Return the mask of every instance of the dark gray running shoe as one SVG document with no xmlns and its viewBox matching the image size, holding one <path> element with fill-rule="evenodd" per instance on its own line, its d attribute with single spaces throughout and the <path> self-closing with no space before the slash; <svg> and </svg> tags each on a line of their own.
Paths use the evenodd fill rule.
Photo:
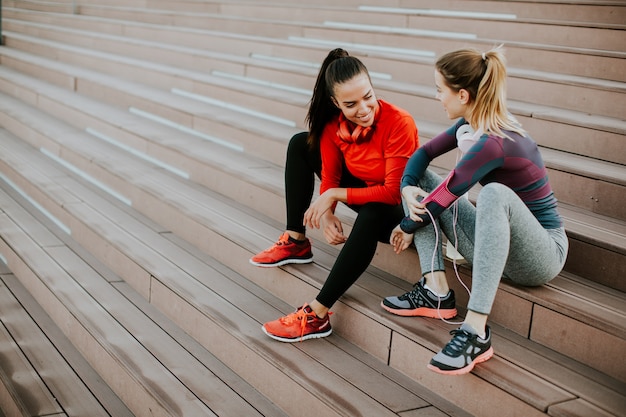
<svg viewBox="0 0 626 417">
<path fill-rule="evenodd" d="M 423 277 L 419 282 L 415 284 L 412 290 L 402 295 L 386 297 L 381 303 L 382 308 L 394 314 L 402 316 L 417 316 L 435 318 L 449 319 L 454 317 L 458 314 L 455 305 L 455 298 L 454 291 L 451 289 L 445 297 L 439 297 L 431 291 L 424 288 L 425 281 Z"/>
<path fill-rule="evenodd" d="M 460 375 L 468 373 L 473 369 L 475 364 L 487 361 L 493 356 L 493 349 L 491 346 L 491 331 L 489 326 L 486 326 L 486 334 L 484 339 L 479 337 L 470 326 L 464 324 L 459 328 L 450 332 L 453 336 L 452 340 L 438 353 L 431 360 L 428 368 L 438 373 L 450 375 Z"/>
</svg>

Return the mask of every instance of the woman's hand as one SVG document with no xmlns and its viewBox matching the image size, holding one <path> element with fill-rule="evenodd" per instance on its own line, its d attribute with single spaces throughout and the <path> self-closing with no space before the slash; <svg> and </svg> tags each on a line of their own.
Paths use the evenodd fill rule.
<svg viewBox="0 0 626 417">
<path fill-rule="evenodd" d="M 414 221 L 423 221 L 419 216 L 426 213 L 425 206 L 418 200 L 418 196 L 424 198 L 428 196 L 428 192 L 427 192 L 416 186 L 407 186 L 402 189 L 402 196 L 404 199 L 408 209 L 410 219 Z"/>
<path fill-rule="evenodd" d="M 320 222 L 322 218 L 332 207 L 336 200 L 333 195 L 334 189 L 329 189 L 319 196 L 309 207 L 304 214 L 303 223 L 304 227 L 320 228 Z"/>
<path fill-rule="evenodd" d="M 398 254 L 409 247 L 413 239 L 414 234 L 410 234 L 403 232 L 399 225 L 392 230 L 390 238 L 390 243 L 393 248 L 395 253 Z"/>
<path fill-rule="evenodd" d="M 304 215 L 303 223 L 305 227 L 319 228 L 323 228 L 324 235 L 328 243 L 334 245 L 343 243 L 348 239 L 343 233 L 342 225 L 340 221 L 334 214 L 331 209 L 334 203 L 340 200 L 334 195 L 340 192 L 340 189 L 329 189 L 317 198 L 310 206 L 307 210 Z"/>
<path fill-rule="evenodd" d="M 329 209 L 323 217 L 322 216 L 322 221 L 324 236 L 328 243 L 334 245 L 343 244 L 348 238 L 343 234 L 343 230 L 341 222 Z"/>
</svg>

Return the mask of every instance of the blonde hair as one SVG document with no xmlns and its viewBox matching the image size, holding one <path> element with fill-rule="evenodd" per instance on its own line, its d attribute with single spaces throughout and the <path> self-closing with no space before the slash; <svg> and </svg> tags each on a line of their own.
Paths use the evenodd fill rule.
<svg viewBox="0 0 626 417">
<path fill-rule="evenodd" d="M 483 53 L 475 49 L 462 49 L 448 53 L 440 57 L 436 63 L 436 69 L 443 77 L 447 86 L 457 92 L 463 89 L 469 92 L 470 98 L 470 110 L 467 122 L 474 126 L 502 137 L 508 137 L 502 130 L 513 131 L 523 136 L 526 134 L 517 120 L 507 111 L 506 96 L 506 62 L 501 45 Z"/>
</svg>

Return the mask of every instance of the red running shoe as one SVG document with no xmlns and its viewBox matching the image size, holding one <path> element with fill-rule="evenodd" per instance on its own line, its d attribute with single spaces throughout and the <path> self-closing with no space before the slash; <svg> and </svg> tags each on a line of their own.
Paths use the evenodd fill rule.
<svg viewBox="0 0 626 417">
<path fill-rule="evenodd" d="M 288 233 L 285 231 L 274 245 L 260 253 L 250 258 L 250 263 L 257 266 L 264 267 L 272 267 L 279 266 L 291 263 L 303 264 L 312 262 L 313 256 L 309 239 L 306 239 L 303 243 L 298 243 L 291 239 Z"/>
<path fill-rule="evenodd" d="M 329 336 L 332 332 L 329 317 L 332 313 L 330 312 L 322 319 L 318 317 L 308 304 L 305 304 L 293 313 L 270 322 L 265 323 L 261 328 L 267 335 L 276 340 L 284 342 L 292 342 L 301 341 L 314 338 L 320 338 Z"/>
</svg>

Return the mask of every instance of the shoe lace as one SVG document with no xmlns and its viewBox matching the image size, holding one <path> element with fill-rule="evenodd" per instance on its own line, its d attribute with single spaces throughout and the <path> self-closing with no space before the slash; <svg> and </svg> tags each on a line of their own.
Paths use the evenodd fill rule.
<svg viewBox="0 0 626 417">
<path fill-rule="evenodd" d="M 296 311 L 285 316 L 280 319 L 281 323 L 288 326 L 298 321 L 299 321 L 300 325 L 300 332 L 301 342 L 305 331 L 307 322 L 308 322 L 308 317 L 316 318 L 316 313 L 312 311 L 307 313 L 304 308 L 301 308 Z"/>
<path fill-rule="evenodd" d="M 416 306 L 420 306 L 423 304 L 420 290 L 419 283 L 415 283 L 417 284 L 414 284 L 413 289 L 405 294 L 405 297 L 409 298 Z"/>
<path fill-rule="evenodd" d="M 464 330 L 458 329 L 450 330 L 450 334 L 454 336 L 453 337 L 450 342 L 447 343 L 443 350 L 447 354 L 455 356 L 464 351 L 464 349 L 468 341 L 477 336 L 468 332 Z"/>
<path fill-rule="evenodd" d="M 289 243 L 289 235 L 286 233 L 282 234 L 279 239 L 275 244 L 275 246 L 281 246 L 285 245 Z"/>
<path fill-rule="evenodd" d="M 279 240 L 276 242 L 269 248 L 264 251 L 266 253 L 270 253 L 276 249 L 277 247 L 286 245 L 290 243 L 289 239 L 289 235 L 285 232 L 284 234 L 280 236 Z"/>
</svg>

